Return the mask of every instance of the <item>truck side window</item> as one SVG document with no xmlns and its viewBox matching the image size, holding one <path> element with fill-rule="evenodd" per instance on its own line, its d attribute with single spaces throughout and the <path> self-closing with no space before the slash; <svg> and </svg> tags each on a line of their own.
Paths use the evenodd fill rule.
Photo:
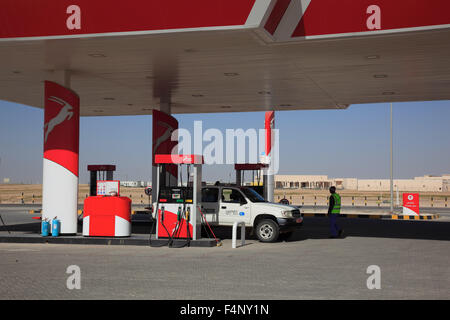
<svg viewBox="0 0 450 320">
<path fill-rule="evenodd" d="M 244 198 L 241 193 L 237 190 L 233 189 L 222 189 L 222 202 L 233 203 L 240 203 L 241 199 L 245 199 Z"/>
<path fill-rule="evenodd" d="M 218 188 L 203 188 L 202 191 L 202 202 L 206 203 L 209 202 L 218 202 Z"/>
</svg>

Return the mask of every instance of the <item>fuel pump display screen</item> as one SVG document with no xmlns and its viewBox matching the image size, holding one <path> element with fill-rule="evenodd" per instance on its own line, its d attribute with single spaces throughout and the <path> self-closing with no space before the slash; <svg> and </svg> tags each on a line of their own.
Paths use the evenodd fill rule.
<svg viewBox="0 0 450 320">
<path fill-rule="evenodd" d="M 192 196 L 193 192 L 192 188 L 182 187 L 166 187 L 161 189 L 160 200 L 160 202 L 167 203 L 181 203 L 185 202 L 190 203 L 192 202 Z"/>
</svg>

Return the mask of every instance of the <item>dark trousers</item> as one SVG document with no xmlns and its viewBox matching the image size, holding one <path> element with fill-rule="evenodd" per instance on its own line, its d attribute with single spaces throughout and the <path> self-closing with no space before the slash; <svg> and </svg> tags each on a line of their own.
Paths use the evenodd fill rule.
<svg viewBox="0 0 450 320">
<path fill-rule="evenodd" d="M 329 214 L 329 215 L 330 226 L 331 236 L 336 237 L 337 237 L 340 229 L 338 225 L 337 224 L 338 214 Z"/>
</svg>

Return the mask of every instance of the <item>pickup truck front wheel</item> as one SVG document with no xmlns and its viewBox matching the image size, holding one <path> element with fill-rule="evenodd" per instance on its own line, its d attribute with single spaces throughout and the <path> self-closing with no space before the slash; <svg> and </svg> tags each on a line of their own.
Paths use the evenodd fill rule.
<svg viewBox="0 0 450 320">
<path fill-rule="evenodd" d="M 256 235 L 258 239 L 262 242 L 275 242 L 278 238 L 280 233 L 278 224 L 274 221 L 269 219 L 266 219 L 259 222 L 258 223 L 256 227 Z"/>
</svg>

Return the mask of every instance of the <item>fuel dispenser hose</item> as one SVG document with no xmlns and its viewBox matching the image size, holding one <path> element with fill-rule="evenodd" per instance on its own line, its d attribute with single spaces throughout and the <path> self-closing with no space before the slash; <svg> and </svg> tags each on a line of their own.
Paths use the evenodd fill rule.
<svg viewBox="0 0 450 320">
<path fill-rule="evenodd" d="M 161 224 L 164 228 L 169 238 L 167 242 L 161 244 L 155 245 L 157 244 L 152 243 L 151 236 L 153 234 L 154 228 L 159 219 L 159 214 L 157 211 L 156 215 L 157 217 L 156 222 L 153 223 L 151 233 L 150 231 L 150 235 L 149 242 L 151 247 L 161 247 L 169 245 L 170 246 L 173 241 L 173 240 L 170 234 L 165 225 L 164 220 L 164 215 L 163 210 L 164 212 L 164 207 L 162 207 L 161 211 L 162 213 Z M 158 211 L 158 207 L 157 205 L 157 209 Z"/>
<path fill-rule="evenodd" d="M 199 206 L 198 209 L 205 223 L 208 227 L 212 234 L 216 242 L 216 246 L 222 246 L 222 242 L 219 240 L 217 238 L 212 230 L 203 213 L 200 208 Z M 206 231 L 206 228 L 205 229 Z"/>
<path fill-rule="evenodd" d="M 164 220 L 164 207 L 163 205 L 161 209 L 159 209 L 159 201 L 161 194 L 161 188 L 159 188 L 157 197 L 155 217 L 156 217 L 156 221 L 152 223 L 152 229 L 149 236 L 149 245 L 152 247 L 162 247 L 168 245 L 170 246 L 172 242 L 172 239 L 165 225 Z M 160 222 L 159 221 L 159 210 L 161 210 L 161 214 L 162 216 L 161 221 L 161 225 L 163 226 L 167 233 L 169 238 L 167 242 L 167 243 L 158 244 L 152 243 L 152 238 L 151 240 L 152 235 L 155 230 L 155 225 Z"/>
<path fill-rule="evenodd" d="M 169 246 L 169 247 L 174 248 L 182 248 L 186 246 L 190 247 L 190 239 L 189 222 L 187 219 L 185 210 L 183 210 L 177 219 L 177 226 L 172 235 L 172 239 L 175 238 L 173 237 L 178 238 L 183 226 L 183 219 L 187 220 L 186 221 L 187 231 L 187 237 L 186 242 L 185 242 L 180 245 L 174 245 L 174 244 L 173 240 L 172 242 Z M 184 216 L 183 214 L 184 211 Z"/>
<path fill-rule="evenodd" d="M 190 211 L 188 206 L 187 208 L 186 198 L 188 197 L 187 190 L 185 190 L 185 194 L 183 194 L 183 208 L 184 209 L 180 210 L 180 206 L 177 215 L 177 224 L 173 235 L 172 233 L 172 238 L 176 237 L 177 238 L 179 237 L 184 221 L 186 221 L 186 235 L 187 237 L 186 242 L 180 245 L 174 246 L 172 241 L 170 247 L 177 248 L 181 248 L 186 246 L 190 247 L 191 235 L 189 225 L 190 227 Z M 189 182 L 189 177 L 188 179 L 188 184 Z"/>
<path fill-rule="evenodd" d="M 184 191 L 183 193 L 182 191 L 183 204 L 183 208 L 179 207 L 178 209 L 176 227 L 175 225 L 174 231 L 172 235 L 172 238 L 178 238 L 182 229 L 183 221 L 183 216 L 186 220 L 187 227 L 189 230 L 189 223 L 186 218 L 186 191 Z M 169 244 L 169 247 L 179 248 L 187 246 L 190 246 L 190 243 L 189 234 L 187 234 L 188 238 L 187 242 L 184 244 L 180 246 L 174 246 L 173 243 Z M 179 175 L 181 187 L 182 185 L 183 187 L 183 180 L 182 178 L 183 174 L 182 170 L 182 166 L 180 166 L 180 177 Z M 187 185 L 189 185 L 189 167 L 187 167 Z"/>
</svg>

